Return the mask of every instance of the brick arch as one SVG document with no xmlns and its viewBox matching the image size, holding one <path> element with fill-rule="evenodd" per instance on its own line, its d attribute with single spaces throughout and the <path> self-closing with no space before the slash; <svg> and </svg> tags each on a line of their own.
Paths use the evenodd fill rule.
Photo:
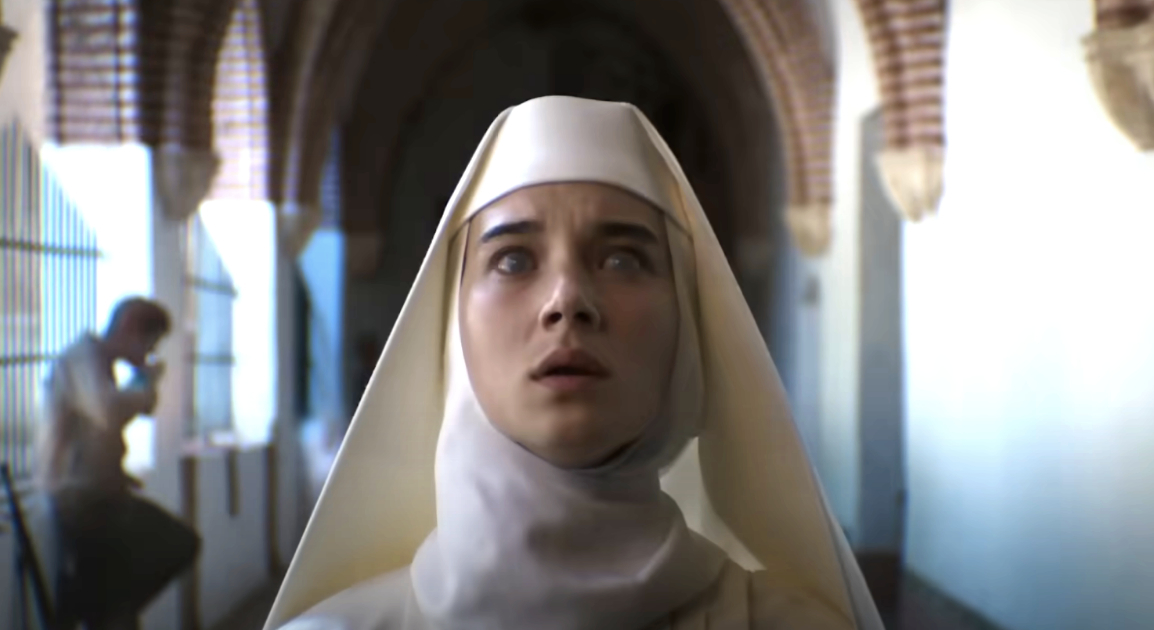
<svg viewBox="0 0 1154 630">
<path fill-rule="evenodd" d="M 729 11 L 737 29 L 746 39 L 746 43 L 774 105 L 786 160 L 788 205 L 786 219 L 796 244 L 807 256 L 821 255 L 827 250 L 831 239 L 830 219 L 833 197 L 832 167 L 835 73 L 833 63 L 825 51 L 833 48 L 825 42 L 809 5 L 802 0 L 719 0 Z"/>
<path fill-rule="evenodd" d="M 206 151 L 212 150 L 213 127 L 212 120 L 212 101 L 217 57 L 238 0 L 175 0 L 171 2 L 141 2 L 141 92 L 143 121 L 142 140 L 151 146 L 175 146 Z"/>
<path fill-rule="evenodd" d="M 212 145 L 212 96 L 215 62 L 236 0 L 171 0 L 167 2 L 143 2 L 131 0 L 55 0 L 49 4 L 49 136 L 58 143 L 83 142 L 105 143 L 140 142 L 148 145 L 210 150 Z"/>
<path fill-rule="evenodd" d="M 867 32 L 880 88 L 884 134 L 884 148 L 877 162 L 891 197 L 905 218 L 916 220 L 935 211 L 940 195 L 945 138 L 943 114 L 943 89 L 947 0 L 856 0 Z"/>
<path fill-rule="evenodd" d="M 367 62 L 367 55 L 361 56 L 366 48 L 370 48 L 390 5 L 379 0 L 348 0 L 345 4 L 349 9 L 337 15 L 330 28 L 328 37 L 317 58 L 317 72 L 310 88 L 309 106 L 302 113 L 302 141 L 299 156 L 300 173 L 298 199 L 312 206 L 316 204 L 319 196 L 322 170 L 330 140 L 331 129 L 347 104 Z"/>
<path fill-rule="evenodd" d="M 821 255 L 829 244 L 829 216 L 832 198 L 832 142 L 834 67 L 807 0 L 718 0 L 734 23 L 772 101 L 786 159 L 788 198 L 787 220 L 802 251 L 810 255 Z M 278 53 L 273 79 L 273 136 L 282 143 L 274 146 L 272 194 L 279 201 L 315 207 L 328 134 L 361 71 L 366 48 L 379 31 L 387 13 L 396 3 L 377 0 L 305 0 L 298 7 L 286 48 Z"/>
<path fill-rule="evenodd" d="M 219 166 L 208 193 L 209 199 L 267 200 L 268 163 L 267 69 L 260 10 L 255 0 L 237 0 L 230 18 L 227 33 L 217 54 L 212 95 L 212 140 Z"/>
<path fill-rule="evenodd" d="M 942 81 L 945 15 L 945 0 L 857 0 L 871 45 L 881 91 L 886 145 L 892 148 L 903 148 L 913 146 L 942 146 L 944 142 L 942 123 Z"/>
<path fill-rule="evenodd" d="M 274 55 L 270 80 L 272 90 L 270 108 L 272 147 L 270 158 L 270 195 L 276 202 L 301 204 L 315 211 L 320 187 L 321 173 L 331 130 L 350 91 L 350 85 L 358 78 L 365 59 L 358 59 L 358 54 L 370 46 L 391 4 L 388 0 L 305 0 L 299 3 L 290 20 L 289 33 L 284 45 Z"/>
</svg>

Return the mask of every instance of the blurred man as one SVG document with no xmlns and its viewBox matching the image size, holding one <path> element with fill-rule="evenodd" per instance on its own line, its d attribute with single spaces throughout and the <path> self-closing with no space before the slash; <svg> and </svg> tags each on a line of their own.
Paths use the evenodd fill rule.
<svg viewBox="0 0 1154 630">
<path fill-rule="evenodd" d="M 83 621 L 88 629 L 137 629 L 139 613 L 175 577 L 191 566 L 199 550 L 200 538 L 178 519 L 134 493 L 143 483 L 122 469 L 126 450 L 124 430 L 139 414 L 151 414 L 157 402 L 157 387 L 164 365 L 151 360 L 152 353 L 171 328 L 170 316 L 160 304 L 141 298 L 130 298 L 117 305 L 103 337 L 88 333 L 69 346 L 53 364 L 46 386 L 46 417 L 37 466 L 38 481 L 52 499 L 60 535 L 61 559 L 58 599 L 66 628 Z M 114 363 L 125 360 L 135 371 L 130 383 L 121 389 L 115 380 Z"/>
</svg>

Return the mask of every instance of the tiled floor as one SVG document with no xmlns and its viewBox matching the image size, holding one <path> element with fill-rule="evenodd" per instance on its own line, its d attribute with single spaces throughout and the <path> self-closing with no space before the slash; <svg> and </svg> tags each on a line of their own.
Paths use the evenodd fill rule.
<svg viewBox="0 0 1154 630">
<path fill-rule="evenodd" d="M 990 630 L 990 626 L 972 618 L 969 614 L 932 593 L 915 581 L 907 580 L 900 592 L 897 609 L 884 614 L 887 630 Z M 274 582 L 255 595 L 233 615 L 216 626 L 213 630 L 262 630 L 264 621 L 276 595 L 276 586 Z"/>
</svg>

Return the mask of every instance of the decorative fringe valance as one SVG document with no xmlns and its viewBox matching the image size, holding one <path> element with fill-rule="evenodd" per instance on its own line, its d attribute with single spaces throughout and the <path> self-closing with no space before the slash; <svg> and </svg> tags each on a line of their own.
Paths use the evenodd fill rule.
<svg viewBox="0 0 1154 630">
<path fill-rule="evenodd" d="M 1141 22 L 1119 26 L 1105 26 L 1100 16 L 1098 29 L 1083 39 L 1086 61 L 1094 88 L 1106 112 L 1118 128 L 1142 151 L 1154 151 L 1154 10 Z"/>
</svg>

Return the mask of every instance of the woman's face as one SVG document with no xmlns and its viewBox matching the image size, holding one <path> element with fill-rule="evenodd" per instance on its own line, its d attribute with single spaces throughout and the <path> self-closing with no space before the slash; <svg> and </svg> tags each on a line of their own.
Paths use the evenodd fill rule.
<svg viewBox="0 0 1154 630">
<path fill-rule="evenodd" d="M 469 230 L 460 301 L 461 336 L 470 380 L 485 414 L 500 431 L 547 461 L 564 468 L 586 467 L 602 462 L 633 441 L 658 414 L 665 399 L 676 348 L 679 314 L 664 219 L 658 210 L 638 198 L 608 185 L 582 183 L 541 185 L 514 192 L 474 216 Z"/>
</svg>

